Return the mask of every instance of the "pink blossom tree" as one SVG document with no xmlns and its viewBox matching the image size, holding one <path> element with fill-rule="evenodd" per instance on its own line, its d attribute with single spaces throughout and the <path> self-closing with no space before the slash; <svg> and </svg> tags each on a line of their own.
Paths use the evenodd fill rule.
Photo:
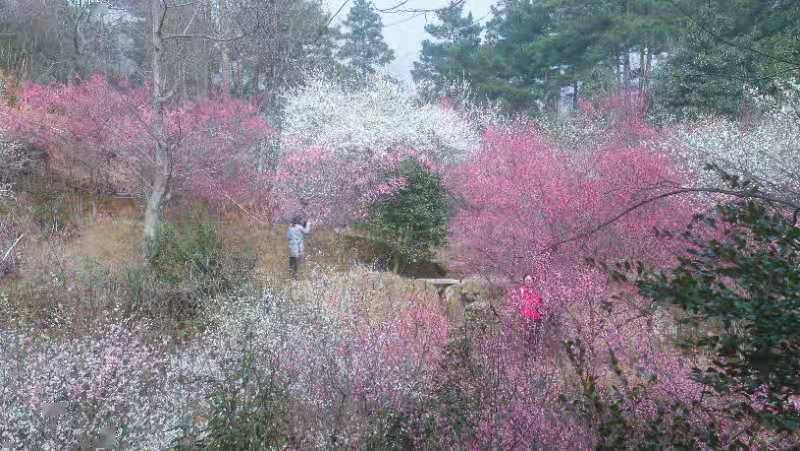
<svg viewBox="0 0 800 451">
<path fill-rule="evenodd" d="M 647 264 L 661 266 L 671 261 L 679 246 L 654 230 L 682 230 L 700 206 L 693 198 L 666 195 L 690 181 L 690 175 L 659 146 L 664 135 L 640 118 L 641 101 L 611 99 L 586 109 L 587 118 L 597 126 L 595 138 L 575 148 L 561 149 L 554 136 L 529 123 L 488 130 L 484 136 L 484 149 L 474 159 L 447 173 L 450 189 L 461 203 L 451 226 L 452 244 L 468 271 L 518 281 L 524 273 L 534 273 L 545 307 L 544 341 L 526 342 L 526 328 L 517 310 L 510 305 L 501 311 L 504 333 L 485 353 L 498 361 L 496 377 L 520 391 L 511 398 L 522 398 L 512 424 L 535 424 L 531 404 L 540 405 L 535 398 L 523 398 L 531 384 L 521 375 L 527 354 L 538 355 L 537 367 L 547 363 L 547 352 L 557 352 L 558 340 L 575 339 L 587 345 L 590 370 L 602 381 L 613 377 L 609 352 L 644 381 L 655 373 L 659 381 L 648 394 L 649 400 L 631 408 L 634 415 L 645 418 L 655 413 L 655 402 L 665 406 L 669 400 L 680 399 L 689 405 L 700 397 L 700 388 L 690 379 L 691 364 L 670 345 L 671 325 L 668 313 L 651 311 L 648 301 L 637 296 L 626 287 L 609 283 L 607 275 L 583 263 L 586 257 L 615 261 L 633 257 Z"/>
<path fill-rule="evenodd" d="M 225 97 L 213 98 L 179 105 L 169 104 L 154 108 L 148 87 L 133 86 L 124 81 L 115 85 L 103 76 L 96 75 L 81 84 L 44 86 L 29 84 L 22 90 L 20 108 L 6 108 L 3 112 L 9 119 L 11 134 L 47 149 L 54 168 L 67 172 L 69 176 L 97 179 L 101 176 L 114 190 L 143 193 L 146 199 L 145 218 L 145 239 L 154 238 L 165 204 L 175 195 L 191 193 L 213 201 L 233 201 L 237 203 L 267 187 L 266 178 L 256 171 L 250 160 L 254 148 L 272 132 L 251 104 Z"/>
<path fill-rule="evenodd" d="M 181 24 L 174 21 L 189 7 L 195 16 L 205 7 L 213 8 L 212 2 L 175 2 L 159 0 L 149 0 L 140 4 L 150 30 L 148 37 L 150 59 L 148 84 L 142 89 L 122 85 L 117 91 L 98 76 L 79 86 L 31 87 L 27 97 L 40 107 L 10 113 L 19 124 L 23 124 L 23 136 L 52 148 L 56 141 L 65 141 L 80 154 L 85 152 L 91 168 L 104 161 L 107 167 L 114 166 L 112 181 L 145 186 L 144 236 L 149 243 L 154 238 L 166 203 L 176 194 L 187 188 L 209 187 L 212 180 L 213 188 L 206 190 L 216 196 L 231 197 L 227 191 L 234 188 L 225 177 L 246 170 L 252 165 L 236 165 L 239 154 L 267 133 L 268 128 L 262 120 L 256 118 L 254 107 L 225 98 L 177 104 L 174 94 L 178 85 L 168 86 L 169 77 L 166 69 L 168 44 L 178 41 L 188 41 L 223 43 L 242 39 L 247 33 L 244 26 L 229 26 L 223 35 L 196 29 L 193 19 Z M 133 5 L 120 1 L 122 8 Z"/>
<path fill-rule="evenodd" d="M 638 257 L 654 262 L 669 257 L 669 249 L 652 234 L 654 229 L 676 230 L 687 222 L 695 208 L 690 200 L 670 197 L 651 202 L 646 201 L 687 182 L 688 174 L 657 146 L 658 132 L 644 122 L 635 119 L 638 103 L 607 101 L 586 114 L 601 116 L 606 123 L 606 131 L 580 149 L 563 149 L 534 124 L 523 122 L 504 128 L 491 128 L 484 134 L 482 151 L 469 161 L 448 171 L 449 187 L 462 204 L 452 224 L 452 234 L 462 254 L 463 263 L 472 271 L 514 278 L 541 267 L 566 269 L 588 257 L 615 258 Z M 635 214 L 619 215 L 635 205 Z M 618 112 L 629 108 L 635 109 L 633 113 Z"/>
</svg>

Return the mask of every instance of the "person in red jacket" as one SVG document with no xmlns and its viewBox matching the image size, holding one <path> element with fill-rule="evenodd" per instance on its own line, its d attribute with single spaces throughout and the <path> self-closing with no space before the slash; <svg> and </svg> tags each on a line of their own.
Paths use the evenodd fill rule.
<svg viewBox="0 0 800 451">
<path fill-rule="evenodd" d="M 513 298 L 519 307 L 521 315 L 529 322 L 534 323 L 539 322 L 542 318 L 543 301 L 535 287 L 533 275 L 527 273 L 523 279 L 523 283 L 521 287 L 516 288 L 512 294 Z"/>
<path fill-rule="evenodd" d="M 532 349 L 536 348 L 541 336 L 543 313 L 543 302 L 540 295 L 536 289 L 533 276 L 530 274 L 526 274 L 523 279 L 523 284 L 512 291 L 510 297 L 513 304 L 514 308 L 518 308 L 526 327 L 524 329 L 525 340 L 528 342 Z"/>
</svg>

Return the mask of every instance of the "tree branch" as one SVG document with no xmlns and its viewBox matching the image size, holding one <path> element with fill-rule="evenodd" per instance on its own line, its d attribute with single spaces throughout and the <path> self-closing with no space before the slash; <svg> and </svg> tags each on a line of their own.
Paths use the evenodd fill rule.
<svg viewBox="0 0 800 451">
<path fill-rule="evenodd" d="M 188 33 L 191 26 L 194 22 L 200 10 L 199 6 L 199 2 L 193 2 L 198 4 L 198 6 L 194 11 L 190 19 L 184 28 L 183 32 L 184 34 Z M 186 4 L 182 6 L 186 6 L 190 4 Z"/>
<path fill-rule="evenodd" d="M 0 263 L 4 263 L 8 258 L 13 250 L 25 236 L 24 234 L 21 234 L 11 246 L 5 253 L 2 259 L 0 259 Z"/>
<path fill-rule="evenodd" d="M 426 14 L 429 13 L 437 13 L 461 6 L 465 3 L 465 0 L 452 0 L 448 6 L 437 8 L 404 8 L 409 2 L 409 0 L 403 0 L 388 8 L 380 9 L 376 8 L 375 11 L 380 13 L 389 14 L 416 13 Z"/>
<path fill-rule="evenodd" d="M 205 34 L 182 34 L 166 35 L 161 38 L 165 40 L 182 39 L 196 39 L 209 41 L 216 42 L 230 42 L 242 39 L 248 35 L 247 32 L 239 35 L 231 37 L 218 37 Z"/>
<path fill-rule="evenodd" d="M 591 227 L 568 238 L 555 242 L 540 250 L 539 252 L 553 251 L 561 245 L 580 240 L 590 236 L 605 228 L 638 209 L 659 200 L 675 196 L 692 193 L 705 193 L 720 194 L 745 199 L 760 199 L 767 202 L 783 206 L 792 209 L 796 212 L 800 209 L 800 205 L 795 203 L 757 192 L 728 190 L 713 188 L 680 188 L 647 199 L 637 203 L 609 219 L 595 226 Z"/>
<path fill-rule="evenodd" d="M 325 27 L 326 28 L 330 26 L 330 25 L 335 19 L 343 10 L 347 4 L 349 4 L 350 0 L 345 0 L 340 6 L 336 12 L 330 17 Z"/>
</svg>

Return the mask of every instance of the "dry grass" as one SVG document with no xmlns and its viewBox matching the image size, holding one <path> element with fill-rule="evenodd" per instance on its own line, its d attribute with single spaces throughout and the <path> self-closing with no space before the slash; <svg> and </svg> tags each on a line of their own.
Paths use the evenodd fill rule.
<svg viewBox="0 0 800 451">
<path fill-rule="evenodd" d="M 81 229 L 75 238 L 68 243 L 65 250 L 67 258 L 94 260 L 106 267 L 113 268 L 122 268 L 139 260 L 141 255 L 140 243 L 144 225 L 139 221 L 115 218 L 113 219 L 100 221 Z"/>
<path fill-rule="evenodd" d="M 40 318 L 59 304 L 71 306 L 81 302 L 77 297 L 91 299 L 102 295 L 91 290 L 125 290 L 126 271 L 143 267 L 142 236 L 143 231 L 141 207 L 134 199 L 104 198 L 84 194 L 54 191 L 44 195 L 22 195 L 11 212 L 26 232 L 19 271 L 12 277 L 0 280 L 0 293 L 16 298 L 13 303 L 27 318 Z M 288 250 L 285 225 L 260 224 L 241 214 L 212 212 L 201 205 L 188 204 L 167 213 L 167 220 L 174 222 L 214 222 L 222 236 L 224 249 L 232 255 L 248 255 L 255 258 L 256 264 L 250 279 L 254 288 L 271 288 L 293 301 L 356 298 L 368 301 L 370 318 L 381 321 L 396 313 L 398 307 L 410 301 L 438 302 L 438 294 L 423 282 L 367 268 L 380 268 L 385 261 L 386 250 L 370 240 L 351 231 L 339 232 L 323 228 L 313 230 L 306 241 L 306 259 L 300 270 L 300 282 L 291 280 L 288 268 Z M 36 222 L 34 213 L 40 205 L 56 206 L 63 215 L 64 228 L 57 231 L 44 233 Z M 101 305 L 86 306 L 90 309 L 104 310 Z M 117 294 L 109 292 L 109 296 L 119 298 Z"/>
<path fill-rule="evenodd" d="M 258 280 L 273 285 L 289 279 L 288 260 L 289 256 L 286 238 L 286 225 L 267 225 L 254 223 L 246 218 L 228 216 L 222 221 L 220 229 L 227 248 L 240 252 L 251 252 L 257 259 L 255 273 Z M 300 278 L 305 279 L 319 274 L 322 269 L 326 272 L 345 272 L 357 266 L 375 267 L 381 265 L 385 250 L 366 238 L 346 232 L 341 233 L 328 229 L 316 229 L 308 236 L 305 244 L 306 258 L 300 270 Z"/>
<path fill-rule="evenodd" d="M 375 322 L 382 322 L 396 317 L 397 312 L 412 304 L 422 304 L 438 308 L 442 307 L 437 289 L 423 281 L 404 278 L 392 273 L 373 271 L 367 268 L 356 266 L 347 271 L 337 272 L 315 265 L 309 265 L 307 278 L 298 282 L 284 286 L 282 293 L 288 302 L 298 302 L 319 301 L 335 303 L 346 302 L 354 302 L 365 309 L 366 317 Z"/>
</svg>

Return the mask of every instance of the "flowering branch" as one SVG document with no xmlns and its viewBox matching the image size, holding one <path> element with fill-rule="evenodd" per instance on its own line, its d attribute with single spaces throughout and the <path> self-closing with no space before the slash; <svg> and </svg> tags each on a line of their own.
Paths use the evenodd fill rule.
<svg viewBox="0 0 800 451">
<path fill-rule="evenodd" d="M 552 251 L 564 244 L 584 239 L 589 237 L 642 207 L 657 201 L 670 197 L 693 193 L 702 193 L 719 194 L 744 199 L 757 199 L 785 207 L 794 211 L 794 217 L 796 222 L 798 212 L 800 212 L 800 204 L 799 204 L 755 191 L 748 191 L 730 190 L 715 188 L 681 188 L 654 196 L 639 202 L 627 208 L 609 219 L 586 230 L 570 237 L 556 242 L 545 247 L 540 252 Z"/>
</svg>

